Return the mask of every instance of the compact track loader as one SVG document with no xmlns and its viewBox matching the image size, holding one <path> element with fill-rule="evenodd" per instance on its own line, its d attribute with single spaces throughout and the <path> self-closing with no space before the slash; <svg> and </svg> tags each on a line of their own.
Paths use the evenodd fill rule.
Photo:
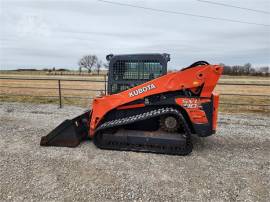
<svg viewBox="0 0 270 202">
<path fill-rule="evenodd" d="M 109 66 L 108 81 L 108 90 L 107 95 L 93 99 L 92 109 L 77 117 L 71 120 L 66 120 L 57 127 L 46 136 L 42 137 L 40 145 L 45 146 L 53 146 L 76 147 L 82 141 L 90 138 L 98 148 L 105 149 L 148 152 L 169 154 L 186 155 L 192 151 L 191 135 L 195 134 L 201 137 L 205 137 L 215 133 L 217 124 L 218 103 L 219 97 L 213 91 L 224 69 L 218 65 L 211 65 L 204 61 L 197 62 L 177 72 L 167 73 L 167 63 L 170 59 L 169 54 L 137 54 L 135 55 L 108 55 L 107 58 L 110 62 Z"/>
</svg>

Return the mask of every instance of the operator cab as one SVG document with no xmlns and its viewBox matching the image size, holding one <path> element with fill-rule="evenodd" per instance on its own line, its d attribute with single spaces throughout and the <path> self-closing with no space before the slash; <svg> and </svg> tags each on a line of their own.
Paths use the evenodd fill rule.
<svg viewBox="0 0 270 202">
<path fill-rule="evenodd" d="M 166 74 L 167 72 L 167 64 L 170 59 L 170 55 L 166 53 L 162 54 L 136 54 L 114 55 L 111 54 L 106 56 L 106 58 L 109 62 L 108 83 L 108 94 L 114 94 L 129 89 L 146 82 Z"/>
</svg>

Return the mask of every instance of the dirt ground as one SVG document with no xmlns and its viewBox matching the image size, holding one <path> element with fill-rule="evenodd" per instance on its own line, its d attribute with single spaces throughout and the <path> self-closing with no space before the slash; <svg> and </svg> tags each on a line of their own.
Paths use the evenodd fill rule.
<svg viewBox="0 0 270 202">
<path fill-rule="evenodd" d="M 0 108 L 0 201 L 237 201 L 269 201 L 270 179 L 270 117 L 251 114 L 220 114 L 217 134 L 203 139 L 194 137 L 194 149 L 192 154 L 188 156 L 174 156 L 143 153 L 110 151 L 97 149 L 91 141 L 82 143 L 79 147 L 72 149 L 68 148 L 40 147 L 39 143 L 41 136 L 45 135 L 65 118 L 71 118 L 81 113 L 84 109 L 77 107 L 67 106 L 59 110 L 56 105 L 41 105 L 17 103 L 9 103 L 1 102 Z"/>
</svg>

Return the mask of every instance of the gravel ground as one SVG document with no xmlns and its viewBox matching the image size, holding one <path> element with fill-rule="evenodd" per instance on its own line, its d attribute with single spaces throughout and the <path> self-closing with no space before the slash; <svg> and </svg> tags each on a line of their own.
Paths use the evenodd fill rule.
<svg viewBox="0 0 270 202">
<path fill-rule="evenodd" d="M 237 114 L 220 114 L 219 123 L 219 128 L 216 135 L 203 139 L 194 137 L 194 149 L 192 154 L 184 157 L 131 152 L 124 152 L 100 150 L 95 147 L 92 142 L 85 142 L 75 149 L 50 147 L 46 148 L 39 146 L 40 137 L 46 134 L 65 118 L 71 118 L 83 112 L 82 108 L 67 106 L 61 110 L 54 105 L 39 105 L 15 103 L 0 103 L 0 110 L 0 192 L 0 200 L 5 201 L 9 200 L 14 201 L 117 201 L 121 200 L 128 201 L 165 201 L 181 201 L 233 201 L 237 200 L 256 201 L 269 201 L 270 179 L 270 118 L 266 116 Z"/>
</svg>

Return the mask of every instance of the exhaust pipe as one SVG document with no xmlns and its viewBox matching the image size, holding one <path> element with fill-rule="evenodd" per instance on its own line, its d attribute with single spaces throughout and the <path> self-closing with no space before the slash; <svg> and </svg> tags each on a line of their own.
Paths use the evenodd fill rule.
<svg viewBox="0 0 270 202">
<path fill-rule="evenodd" d="M 40 143 L 41 146 L 48 146 L 69 147 L 75 147 L 79 145 L 81 141 L 88 139 L 88 133 L 89 119 L 91 111 L 89 111 L 91 110 L 87 111 L 81 115 L 75 118 L 70 120 L 66 120 L 59 125 L 54 129 L 47 135 L 42 137 Z"/>
</svg>

